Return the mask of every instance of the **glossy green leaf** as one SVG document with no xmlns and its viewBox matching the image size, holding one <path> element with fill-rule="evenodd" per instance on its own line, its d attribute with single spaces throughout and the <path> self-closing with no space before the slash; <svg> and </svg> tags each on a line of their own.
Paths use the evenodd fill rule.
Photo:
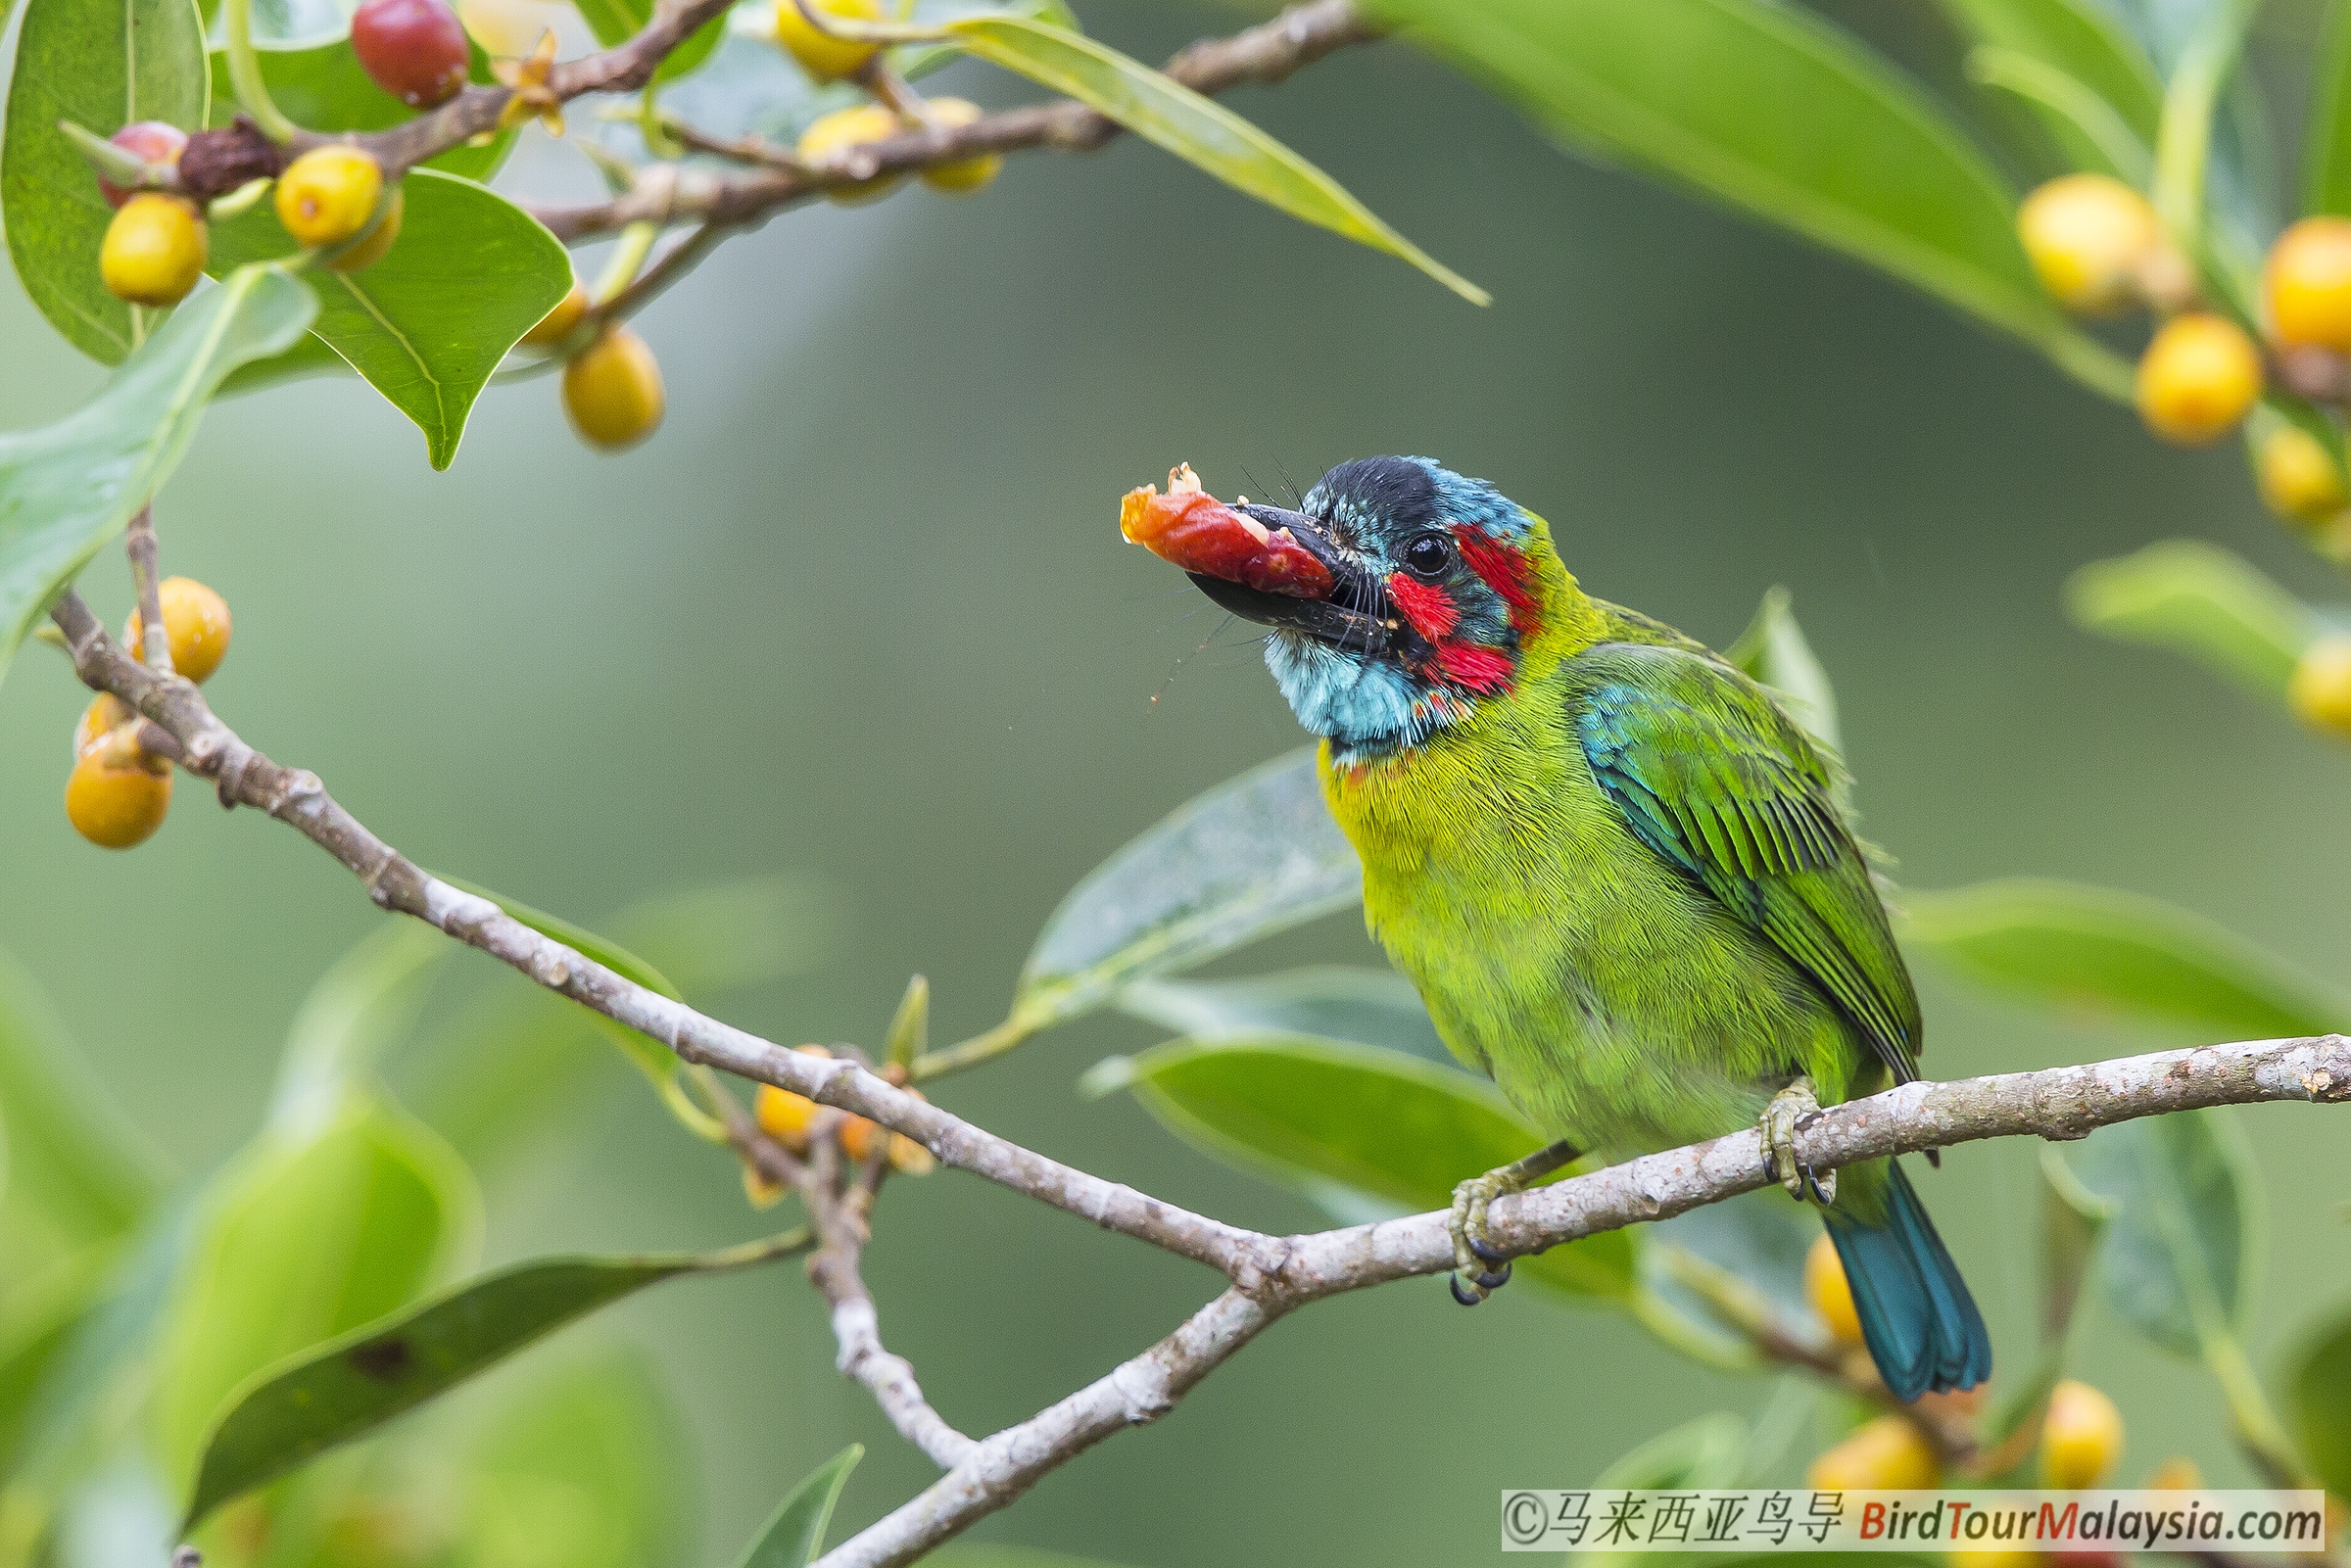
<svg viewBox="0 0 2351 1568">
<path fill-rule="evenodd" d="M 2084 1022 L 2127 1023 L 2195 1040 L 2273 1038 L 2324 1033 L 2351 1022 L 2351 999 L 2202 918 L 2160 901 L 2120 891 L 2053 880 L 2013 878 L 1939 892 L 1904 891 L 1904 942 L 1971 980 Z"/>
<path fill-rule="evenodd" d="M 1087 875 L 1047 920 L 1015 988 L 1014 1015 L 1037 1026 L 1074 1017 L 1101 1003 L 1134 980 L 1184 970 L 1257 939 L 1361 901 L 1361 862 L 1323 805 L 1312 749 L 1291 753 L 1210 789 L 1174 812 Z"/>
<path fill-rule="evenodd" d="M 741 1560 L 739 1568 L 802 1568 L 820 1554 L 830 1520 L 849 1475 L 864 1454 L 863 1445 L 852 1444 L 805 1477 L 780 1503 Z"/>
<path fill-rule="evenodd" d="M 56 595 L 160 488 L 191 441 L 207 401 L 235 367 L 280 352 L 295 343 L 316 309 L 309 291 L 274 266 L 241 270 L 178 308 L 145 345 L 117 370 L 97 399 L 52 426 L 0 436 L 0 673 Z"/>
<path fill-rule="evenodd" d="M 432 467 L 443 470 L 453 459 L 474 401 L 505 353 L 562 298 L 574 281 L 569 257 L 551 233 L 509 201 L 470 181 L 419 168 L 404 178 L 405 212 L 401 235 L 383 259 L 356 273 L 337 273 L 314 267 L 304 273 L 320 306 L 313 331 L 424 431 Z M 292 254 L 297 248 L 266 202 L 233 220 L 214 225 L 213 263 L 216 268 Z"/>
<path fill-rule="evenodd" d="M 1403 260 L 1475 305 L 1490 303 L 1486 292 L 1438 262 L 1388 225 L 1324 172 L 1245 119 L 1140 63 L 1080 34 L 1031 17 L 1000 13 L 962 18 L 944 24 L 947 37 L 963 50 L 1079 101 L 1241 192 L 1293 216 Z"/>
<path fill-rule="evenodd" d="M 1121 991 L 1116 1005 L 1124 1012 L 1181 1035 L 1208 1037 L 1266 1032 L 1313 1035 L 1407 1052 L 1432 1062 L 1451 1064 L 1452 1059 L 1412 983 L 1392 971 L 1327 965 L 1234 980 L 1141 980 Z"/>
<path fill-rule="evenodd" d="M 418 1124 L 381 1107 L 358 1104 L 312 1137 L 293 1139 L 264 1134 L 216 1179 L 207 1196 L 198 1244 L 175 1295 L 152 1417 L 160 1461 L 178 1486 L 193 1481 L 203 1443 L 226 1396 L 259 1369 L 385 1315 L 418 1296 L 438 1263 L 470 1248 L 479 1227 L 479 1201 L 467 1172 L 443 1144 Z"/>
<path fill-rule="evenodd" d="M 2194 539 L 2153 544 L 2126 556 L 2090 563 L 2074 574 L 2065 588 L 2068 609 L 2078 624 L 2115 639 L 2172 647 L 2261 694 L 2280 698 L 2296 663 L 2322 628 L 2315 612 L 2233 553 Z"/>
<path fill-rule="evenodd" d="M 311 989 L 290 1030 L 270 1112 L 272 1128 L 289 1137 L 307 1137 L 335 1118 L 367 1088 L 387 1051 L 408 1032 L 438 963 L 452 951 L 439 930 L 396 917 L 341 957 Z"/>
<path fill-rule="evenodd" d="M 2041 65 L 2089 94 L 2137 144 L 2142 160 L 2152 149 L 2160 119 L 2163 85 L 2142 48 L 2095 0 L 1941 0 L 1943 9 L 1966 37 L 1980 48 L 2006 51 Z M 2034 105 L 2041 127 L 2058 150 L 2066 166 L 2122 173 L 2103 137 L 2085 129 L 2081 118 L 2043 102 Z"/>
<path fill-rule="evenodd" d="M 235 1395 L 208 1441 L 182 1534 L 219 1505 L 318 1454 L 373 1430 L 582 1317 L 654 1283 L 687 1274 L 718 1272 L 769 1261 L 804 1248 L 804 1235 L 708 1253 L 620 1257 L 553 1257 L 518 1263 L 475 1278 L 303 1354 L 295 1362 L 264 1370 Z"/>
<path fill-rule="evenodd" d="M 1293 1187 L 1348 1221 L 1448 1207 L 1456 1184 L 1515 1160 L 1546 1144 L 1487 1080 L 1397 1051 L 1301 1035 L 1264 1033 L 1219 1039 L 1175 1041 L 1128 1059 L 1111 1058 L 1088 1072 L 1084 1087 L 1094 1094 L 1128 1088 L 1162 1124 L 1212 1157 Z M 1621 1229 L 1591 1237 L 1519 1260 L 1522 1275 L 1577 1294 L 1623 1298 L 1632 1291 L 1635 1242 Z"/>
<path fill-rule="evenodd" d="M 1792 594 L 1777 585 L 1766 593 L 1753 619 L 1725 652 L 1725 657 L 1754 680 L 1771 689 L 1789 714 L 1810 735 L 1836 752 L 1842 751 L 1835 694 L 1826 672 L 1811 648 L 1792 610 Z"/>
<path fill-rule="evenodd" d="M 2295 1351 L 2289 1373 L 2288 1402 L 2296 1440 L 2302 1455 L 2320 1483 L 2337 1497 L 2351 1497 L 2351 1309 L 2341 1309 L 2312 1332 Z"/>
<path fill-rule="evenodd" d="M 255 52 L 272 102 L 297 124 L 325 133 L 381 131 L 414 119 L 417 112 L 377 86 L 360 65 L 347 37 L 337 36 L 319 40 L 260 45 Z M 479 181 L 491 178 L 512 146 L 513 132 L 500 132 L 478 147 L 467 142 L 426 161 L 426 167 Z M 226 125 L 239 110 L 231 94 L 225 51 L 214 51 L 212 75 L 224 89 L 213 107 L 213 123 Z M 494 81 L 488 55 L 475 43 L 470 49 L 469 79 L 479 84 Z"/>
<path fill-rule="evenodd" d="M 2329 9 L 2324 41 L 2315 58 L 2303 165 L 2302 212 L 2351 215 L 2351 7 L 2338 0 Z"/>
<path fill-rule="evenodd" d="M 2239 1335 L 2251 1305 L 2258 1268 L 2252 1258 L 2260 1240 L 2249 1163 L 2232 1125 L 2205 1110 L 2130 1120 L 2100 1128 L 2069 1155 L 2068 1164 L 2085 1188 L 2115 1206 L 2107 1226 L 2094 1277 L 2103 1296 L 2119 1314 L 2158 1346 L 2188 1358 L 2205 1357 L 2214 1343 Z"/>
<path fill-rule="evenodd" d="M 26 0 L 0 136 L 0 221 L 18 274 L 36 307 L 76 348 L 107 364 L 121 362 L 137 341 L 132 309 L 107 292 L 98 269 L 102 241 L 112 216 L 87 161 L 58 126 L 65 119 L 103 137 L 135 120 L 163 120 L 191 131 L 205 125 L 211 91 L 200 20 L 192 0 Z M 162 312 L 147 311 L 149 327 Z"/>
<path fill-rule="evenodd" d="M 1567 144 L 1684 184 L 1890 273 L 2035 345 L 2061 366 L 2109 396 L 2129 399 L 2129 366 L 2069 323 L 2039 288 L 2013 231 L 2014 198 L 1983 155 L 1931 97 L 1851 38 L 1799 7 L 1745 0 L 1376 0 L 1371 13 L 1472 72 Z"/>
<path fill-rule="evenodd" d="M 602 48 L 613 48 L 638 33 L 652 18 L 654 0 L 575 0 L 576 7 Z M 656 73 L 656 82 L 675 81 L 701 67 L 726 34 L 727 19 L 723 14 L 696 31 L 666 58 Z"/>
</svg>

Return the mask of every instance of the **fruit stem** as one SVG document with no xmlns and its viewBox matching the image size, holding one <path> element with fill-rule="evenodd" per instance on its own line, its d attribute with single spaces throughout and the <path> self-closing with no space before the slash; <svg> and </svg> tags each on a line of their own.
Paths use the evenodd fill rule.
<svg viewBox="0 0 2351 1568">
<path fill-rule="evenodd" d="M 167 676 L 173 672 L 168 630 L 163 617 L 160 599 L 159 551 L 150 506 L 142 506 L 130 521 L 125 535 L 125 550 L 132 573 L 141 622 L 141 659 L 151 671 Z"/>
<path fill-rule="evenodd" d="M 226 49 L 232 88 L 241 106 L 268 138 L 282 145 L 292 139 L 298 128 L 275 105 L 268 92 L 253 42 L 251 21 L 251 0 L 225 0 Z"/>
<path fill-rule="evenodd" d="M 592 292 L 597 303 L 606 302 L 634 281 L 643 267 L 660 231 L 660 224 L 652 221 L 642 221 L 628 225 Z"/>
<path fill-rule="evenodd" d="M 2211 9 L 2183 51 L 2165 93 L 2157 138 L 2152 199 L 2171 242 L 2210 276 L 2219 271 L 2206 229 L 2206 179 L 2215 112 L 2219 95 L 2241 57 L 2246 34 L 2262 0 L 2230 0 Z M 2215 276 L 2214 281 L 2230 283 L 2232 306 L 2241 311 L 2245 306 L 2239 278 Z"/>
</svg>

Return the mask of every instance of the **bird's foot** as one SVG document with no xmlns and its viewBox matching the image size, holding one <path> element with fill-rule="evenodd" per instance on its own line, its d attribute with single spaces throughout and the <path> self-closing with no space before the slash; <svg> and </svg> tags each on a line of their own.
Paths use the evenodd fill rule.
<svg viewBox="0 0 2351 1568">
<path fill-rule="evenodd" d="M 1449 1284 L 1458 1303 L 1474 1307 L 1509 1280 L 1512 1268 L 1509 1256 L 1492 1244 L 1486 1232 L 1488 1207 L 1497 1198 L 1523 1190 L 1579 1157 L 1579 1151 L 1562 1140 L 1513 1163 L 1457 1185 L 1448 1226 L 1455 1248 L 1456 1269 Z"/>
<path fill-rule="evenodd" d="M 1821 1112 L 1810 1079 L 1800 1075 L 1775 1095 L 1759 1118 L 1766 1172 L 1799 1202 L 1809 1202 L 1825 1209 L 1835 1202 L 1836 1172 L 1817 1173 L 1798 1157 L 1795 1144 L 1796 1133 Z"/>
</svg>

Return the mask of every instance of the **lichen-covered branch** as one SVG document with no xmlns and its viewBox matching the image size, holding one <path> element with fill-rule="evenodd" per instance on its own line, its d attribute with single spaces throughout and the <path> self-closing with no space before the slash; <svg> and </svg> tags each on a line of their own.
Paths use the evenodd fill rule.
<svg viewBox="0 0 2351 1568">
<path fill-rule="evenodd" d="M 302 832 L 359 877 L 378 904 L 427 922 L 560 993 L 666 1043 L 683 1058 L 795 1092 L 913 1137 L 942 1162 L 1223 1272 L 1230 1286 L 1159 1344 L 1038 1414 L 973 1444 L 940 1421 L 935 1431 L 894 1392 L 883 1402 L 933 1456 L 952 1460 L 947 1474 L 913 1500 L 828 1554 L 824 1568 L 883 1568 L 907 1562 L 1020 1496 L 1041 1476 L 1122 1427 L 1153 1420 L 1275 1318 L 1330 1295 L 1450 1269 L 1454 1254 L 1443 1211 L 1284 1239 L 1201 1216 L 1020 1147 L 897 1088 L 852 1060 L 790 1052 L 643 988 L 423 872 L 381 841 L 329 795 L 314 775 L 285 768 L 255 751 L 216 718 L 192 684 L 130 660 L 71 591 L 51 611 L 84 683 L 131 703 L 153 727 L 156 750 L 216 784 L 224 804 L 253 806 Z M 2153 1115 L 2237 1103 L 2351 1100 L 2351 1039 L 2327 1036 L 2217 1045 L 1945 1083 L 1918 1082 L 1825 1110 L 1798 1129 L 1799 1156 L 1820 1170 L 1878 1157 L 1998 1137 L 2079 1138 L 2098 1126 Z M 1711 1204 L 1768 1185 L 1759 1136 L 1751 1127 L 1497 1200 L 1488 1212 L 1489 1239 L 1513 1257 Z M 881 1351 L 852 1310 L 842 1342 Z M 879 1361 L 876 1382 L 891 1386 L 893 1369 Z"/>
</svg>

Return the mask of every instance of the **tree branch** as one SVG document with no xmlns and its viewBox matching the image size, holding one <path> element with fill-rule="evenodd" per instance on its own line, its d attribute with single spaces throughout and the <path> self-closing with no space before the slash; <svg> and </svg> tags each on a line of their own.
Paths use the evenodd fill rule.
<svg viewBox="0 0 2351 1568">
<path fill-rule="evenodd" d="M 859 1114 L 917 1140 L 939 1159 L 1101 1225 L 1222 1269 L 1232 1284 L 1164 1341 L 1039 1414 L 976 1443 L 934 1487 L 822 1559 L 827 1568 L 885 1568 L 905 1562 L 1011 1501 L 1045 1473 L 1124 1426 L 1154 1420 L 1276 1317 L 1324 1297 L 1451 1268 L 1454 1255 L 1444 1212 L 1280 1239 L 1195 1214 L 1023 1149 L 900 1090 L 853 1061 L 791 1052 L 648 991 L 426 874 L 391 849 L 330 797 L 314 775 L 278 766 L 234 736 L 184 678 L 152 671 L 126 657 L 71 590 L 51 610 L 84 683 L 126 700 L 164 733 L 183 768 L 215 782 L 224 803 L 252 805 L 303 832 L 359 877 L 378 904 L 421 919 L 558 992 L 666 1043 L 681 1056 Z M 1798 1129 L 1799 1157 L 1822 1170 L 1883 1156 L 2011 1135 L 2075 1140 L 2100 1125 L 2186 1109 L 2284 1100 L 2331 1103 L 2351 1098 L 2351 1039 L 2331 1035 L 2218 1045 L 1944 1083 L 1917 1082 L 1824 1110 Z M 1758 1132 L 1750 1128 L 1497 1200 L 1488 1212 L 1488 1235 L 1506 1255 L 1520 1256 L 1625 1225 L 1660 1219 L 1769 1185 Z"/>
<path fill-rule="evenodd" d="M 1067 151 L 1093 151 L 1123 129 L 1114 119 L 1066 98 L 990 115 L 960 127 L 929 126 L 851 148 L 820 166 L 802 167 L 751 143 L 718 143 L 696 132 L 691 139 L 731 156 L 778 165 L 739 175 L 681 168 L 677 177 L 594 206 L 531 209 L 559 237 L 569 241 L 646 220 L 666 221 L 689 217 L 730 227 L 756 220 L 787 205 L 886 174 L 908 173 L 980 156 L 1046 147 Z M 1310 0 L 1230 37 L 1198 42 L 1170 59 L 1164 73 L 1194 90 L 1210 96 L 1246 83 L 1272 85 L 1338 49 L 1379 37 L 1351 0 Z"/>
</svg>

